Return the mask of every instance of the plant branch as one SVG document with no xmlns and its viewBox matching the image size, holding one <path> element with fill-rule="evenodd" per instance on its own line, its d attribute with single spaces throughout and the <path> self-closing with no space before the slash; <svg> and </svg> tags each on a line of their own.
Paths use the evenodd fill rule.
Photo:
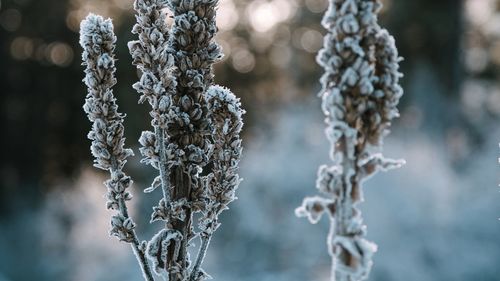
<svg viewBox="0 0 500 281">
<path fill-rule="evenodd" d="M 139 240 L 136 233 L 133 228 L 130 232 L 132 236 L 132 240 L 130 243 L 137 260 L 140 266 L 143 276 L 146 281 L 154 281 L 151 269 L 147 260 L 143 249 L 141 249 Z M 119 207 L 119 211 L 125 219 L 130 219 L 125 199 L 121 196 L 118 200 Z M 114 156 L 112 156 L 111 161 L 112 164 L 110 170 L 110 174 L 113 175 L 120 171 L 116 160 Z"/>
<path fill-rule="evenodd" d="M 207 250 L 210 243 L 211 237 L 212 235 L 208 234 L 201 237 L 201 243 L 197 256 L 196 260 L 190 275 L 189 281 L 195 281 L 201 266 L 206 255 Z"/>
<path fill-rule="evenodd" d="M 169 178 L 168 180 L 169 174 L 169 170 L 167 166 L 166 151 L 166 145 L 165 130 L 159 127 L 160 126 L 155 126 L 155 133 L 159 146 L 159 153 L 160 157 L 159 164 L 159 170 L 161 181 L 161 185 L 164 199 L 167 206 L 170 201 Z"/>
</svg>

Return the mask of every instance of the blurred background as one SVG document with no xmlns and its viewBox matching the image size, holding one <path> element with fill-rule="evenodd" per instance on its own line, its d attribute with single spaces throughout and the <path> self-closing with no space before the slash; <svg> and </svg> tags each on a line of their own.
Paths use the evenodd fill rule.
<svg viewBox="0 0 500 281">
<path fill-rule="evenodd" d="M 395 36 L 399 52 L 405 59 L 402 63 L 404 96 L 401 102 L 401 118 L 394 122 L 391 135 L 385 141 L 385 155 L 407 160 L 405 168 L 375 176 L 364 185 L 366 202 L 361 205 L 368 228 L 368 238 L 380 245 L 369 281 L 446 281 L 500 281 L 500 211 L 498 149 L 500 138 L 500 0 L 385 0 L 379 21 Z M 126 125 L 127 145 L 137 150 L 139 133 L 150 126 L 146 106 L 137 104 L 138 96 L 130 86 L 138 79 L 125 43 L 134 38 L 130 32 L 134 20 L 131 0 L 0 0 L 0 250 L 0 281 L 62 280 L 66 281 L 141 281 L 139 269 L 129 247 L 108 236 L 110 212 L 106 212 L 103 181 L 106 175 L 93 169 L 86 134 L 90 126 L 82 110 L 85 93 L 78 38 L 79 21 L 91 11 L 113 18 L 117 35 L 118 81 L 115 91 L 121 111 L 127 113 Z M 325 245 L 328 228 L 326 219 L 315 226 L 295 217 L 293 212 L 304 196 L 317 194 L 314 185 L 318 166 L 328 162 L 328 145 L 323 133 L 324 123 L 317 94 L 322 70 L 315 62 L 315 54 L 321 48 L 324 31 L 319 24 L 328 0 L 220 0 L 217 41 L 222 45 L 226 58 L 215 67 L 217 83 L 227 86 L 241 98 L 245 108 L 244 155 L 240 169 L 244 180 L 238 192 L 239 198 L 222 217 L 223 222 L 211 245 L 205 265 L 206 270 L 218 281 L 328 281 L 330 262 Z M 142 240 L 149 238 L 160 226 L 147 224 L 152 205 L 160 194 L 148 195 L 141 193 L 153 177 L 153 171 L 133 159 L 125 168 L 135 179 L 132 211 Z"/>
</svg>

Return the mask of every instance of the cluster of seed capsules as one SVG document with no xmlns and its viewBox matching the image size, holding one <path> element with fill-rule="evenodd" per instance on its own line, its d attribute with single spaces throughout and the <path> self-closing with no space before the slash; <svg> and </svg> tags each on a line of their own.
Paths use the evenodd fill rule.
<svg viewBox="0 0 500 281">
<path fill-rule="evenodd" d="M 361 213 L 356 205 L 363 200 L 362 189 L 362 182 L 379 170 L 387 170 L 399 167 L 405 162 L 383 158 L 381 153 L 383 137 L 387 134 L 392 119 L 399 116 L 397 106 L 403 92 L 398 82 L 401 75 L 398 69 L 400 60 L 393 37 L 378 25 L 376 16 L 382 5 L 376 0 L 330 0 L 330 4 L 322 22 L 328 33 L 325 38 L 324 47 L 318 54 L 317 61 L 324 68 L 325 72 L 321 79 L 322 87 L 320 94 L 322 101 L 322 109 L 326 117 L 326 135 L 331 145 L 330 157 L 334 164 L 321 166 L 318 173 L 317 188 L 324 196 L 308 197 L 296 211 L 297 215 L 308 217 L 312 223 L 318 222 L 324 212 L 330 216 L 331 226 L 328 242 L 329 252 L 333 259 L 332 280 L 351 281 L 366 279 L 372 266 L 372 257 L 377 245 L 365 239 L 366 227 L 363 223 Z"/>
</svg>

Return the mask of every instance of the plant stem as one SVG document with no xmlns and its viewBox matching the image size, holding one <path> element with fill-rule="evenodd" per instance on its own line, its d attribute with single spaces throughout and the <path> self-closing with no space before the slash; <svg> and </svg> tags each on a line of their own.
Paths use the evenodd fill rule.
<svg viewBox="0 0 500 281">
<path fill-rule="evenodd" d="M 179 252 L 177 243 L 173 243 L 169 245 L 167 256 L 166 270 L 169 272 L 169 281 L 181 281 L 177 272 L 172 272 L 172 269 L 180 268 L 180 270 L 184 270 L 187 266 L 187 247 L 189 242 L 192 216 L 191 210 L 186 208 L 186 217 L 184 221 L 178 220 L 174 220 L 172 223 L 172 229 L 181 233 L 183 238 L 180 246 L 180 250 Z M 172 196 L 172 200 L 179 200 L 183 198 L 189 198 L 191 191 L 191 180 L 188 174 L 185 173 L 182 166 L 178 166 L 174 168 L 174 172 L 171 176 L 174 186 Z"/>
<path fill-rule="evenodd" d="M 209 235 L 201 237 L 201 245 L 199 249 L 198 254 L 189 279 L 191 281 L 195 281 L 195 278 L 197 275 L 201 265 L 204 259 L 211 239 L 211 235 Z"/>
<path fill-rule="evenodd" d="M 131 246 L 136 257 L 140 265 L 142 271 L 143 277 L 146 281 L 154 281 L 154 279 L 147 260 L 145 256 L 143 251 L 139 248 L 139 241 L 135 238 L 133 243 L 131 243 Z M 134 234 L 135 236 L 135 231 Z"/>
<path fill-rule="evenodd" d="M 133 241 L 131 244 L 131 246 L 139 264 L 143 275 L 143 278 L 147 281 L 154 281 L 154 279 L 148 262 L 143 251 L 140 248 L 140 244 L 136 234 L 135 230 L 132 230 Z M 125 201 L 123 197 L 118 199 L 119 207 L 119 211 L 125 219 L 129 218 L 128 209 Z M 112 165 L 110 171 L 112 175 L 118 172 L 118 165 L 116 160 L 113 155 L 111 159 Z"/>
<path fill-rule="evenodd" d="M 167 159 L 166 159 L 165 136 L 165 130 L 156 126 L 155 127 L 155 132 L 156 138 L 159 143 L 159 155 L 160 153 L 159 170 L 164 200 L 167 206 L 170 201 L 170 193 L 168 185 L 168 179 L 169 173 L 166 165 Z"/>
</svg>

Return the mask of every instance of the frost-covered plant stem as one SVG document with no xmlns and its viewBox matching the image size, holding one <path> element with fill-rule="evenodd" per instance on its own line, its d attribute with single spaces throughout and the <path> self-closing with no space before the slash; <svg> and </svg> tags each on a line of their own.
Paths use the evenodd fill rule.
<svg viewBox="0 0 500 281">
<path fill-rule="evenodd" d="M 143 275 L 143 278 L 147 281 L 154 281 L 153 275 L 147 259 L 145 253 L 144 245 L 141 245 L 134 230 L 132 230 L 132 241 L 130 242 L 133 252 L 137 259 Z M 129 216 L 128 211 L 125 200 L 121 197 L 119 200 L 119 208 L 121 214 L 125 220 L 129 219 L 132 222 Z M 118 173 L 117 167 L 111 169 L 111 174 Z M 113 160 L 114 164 L 117 162 Z M 113 165 L 116 166 L 118 165 Z"/>
<path fill-rule="evenodd" d="M 196 279 L 202 263 L 206 255 L 211 238 L 211 235 L 207 236 L 205 236 L 201 237 L 201 244 L 195 261 L 194 265 L 190 274 L 189 281 L 195 281 Z"/>
<path fill-rule="evenodd" d="M 166 142 L 165 129 L 155 126 L 155 131 L 156 139 L 159 140 L 159 150 L 158 152 L 160 156 L 159 167 L 159 171 L 161 179 L 161 182 L 163 197 L 166 203 L 170 202 L 170 198 L 169 179 L 168 169 L 166 165 L 167 161 L 166 152 Z"/>
<path fill-rule="evenodd" d="M 236 172 L 236 167 L 241 150 L 241 142 L 221 144 L 220 134 L 223 126 L 229 135 L 239 140 L 239 134 L 242 125 L 240 103 L 228 90 L 213 85 L 212 65 L 222 57 L 220 49 L 213 39 L 216 32 L 215 17 L 216 0 L 136 0 L 134 4 L 137 22 L 132 32 L 138 35 L 138 40 L 129 42 L 129 47 L 134 63 L 142 73 L 140 81 L 133 86 L 141 95 L 139 102 L 148 101 L 152 108 L 151 113 L 154 132 L 143 132 L 140 140 L 143 162 L 152 165 L 160 174 L 146 191 L 151 192 L 161 185 L 165 196 L 154 209 L 152 221 L 160 220 L 165 222 L 165 228 L 158 232 L 148 244 L 147 256 L 153 261 L 155 272 L 160 275 L 166 274 L 169 281 L 203 280 L 208 277 L 200 268 L 208 246 L 212 232 L 208 235 L 207 230 L 215 231 L 217 224 L 207 224 L 217 219 L 212 215 L 221 213 L 213 211 L 214 206 L 224 209 L 231 200 L 218 197 L 220 191 L 214 190 L 223 179 L 214 175 L 221 173 L 232 175 L 237 179 L 226 184 L 228 195 L 233 193 L 239 183 Z M 196 261 L 192 266 L 187 250 L 191 240 L 196 237 L 200 237 L 201 243 Z M 232 166 L 217 166 L 218 160 L 217 153 L 231 153 Z M 193 224 L 193 215 L 196 211 L 201 213 L 200 232 L 196 233 Z M 167 25 L 165 9 L 167 6 L 173 14 L 174 22 L 170 29 Z M 202 170 L 212 161 L 213 167 L 205 176 L 201 176 Z M 227 147 L 231 145 L 235 147 L 220 151 L 221 146 Z M 230 107 L 232 113 L 228 115 L 226 109 Z M 224 139 L 224 141 L 235 141 L 235 139 Z"/>
<path fill-rule="evenodd" d="M 199 223 L 201 242 L 201 246 L 194 266 L 191 275 L 191 280 L 195 280 L 199 267 L 203 261 L 210 241 L 214 233 L 220 225 L 218 221 L 218 217 L 224 210 L 228 209 L 229 203 L 236 199 L 235 195 L 235 191 L 241 181 L 238 174 L 238 167 L 242 149 L 241 144 L 240 133 L 243 125 L 242 116 L 245 112 L 241 107 L 240 101 L 228 89 L 218 86 L 211 86 L 205 95 L 213 124 L 212 139 L 214 147 L 214 151 L 211 158 L 212 168 L 212 173 L 203 179 L 203 185 L 206 191 L 205 195 L 209 203 L 204 210 L 204 214 Z"/>
<path fill-rule="evenodd" d="M 324 212 L 328 213 L 330 220 L 330 232 L 328 236 L 328 251 L 332 258 L 332 281 L 355 281 L 367 279 L 372 265 L 372 256 L 376 250 L 376 245 L 366 240 L 366 227 L 363 223 L 357 204 L 363 200 L 362 191 L 362 182 L 379 170 L 383 171 L 401 166 L 404 162 L 384 158 L 381 153 L 383 136 L 387 134 L 392 119 L 398 116 L 397 105 L 402 94 L 398 81 L 401 75 L 398 71 L 400 59 L 392 37 L 378 25 L 376 15 L 382 5 L 376 0 L 330 0 L 329 8 L 323 19 L 323 25 L 328 31 L 324 43 L 324 47 L 318 55 L 318 62 L 326 71 L 321 79 L 322 87 L 322 109 L 326 117 L 326 133 L 331 145 L 331 166 L 321 166 L 318 173 L 317 187 L 324 197 L 308 197 L 296 211 L 298 216 L 305 216 L 313 223 L 317 223 Z"/>
<path fill-rule="evenodd" d="M 170 202 L 170 194 L 169 187 L 166 148 L 166 138 L 165 134 L 167 117 L 170 102 L 168 93 L 173 91 L 175 87 L 175 81 L 171 74 L 173 67 L 173 58 L 168 54 L 167 50 L 168 28 L 165 21 L 167 16 L 163 10 L 166 6 L 165 1 L 136 1 L 133 6 L 137 13 L 137 23 L 134 27 L 133 33 L 138 34 L 141 40 L 129 42 L 129 47 L 135 64 L 142 73 L 141 81 L 135 84 L 134 88 L 138 90 L 142 95 L 139 102 L 148 101 L 152 108 L 150 114 L 153 119 L 151 123 L 154 128 L 155 143 L 153 148 L 157 154 L 152 158 L 145 159 L 145 162 L 151 164 L 158 170 L 160 175 L 159 179 L 163 194 L 164 203 Z M 151 192 L 159 185 L 156 181 L 147 192 Z M 141 137 L 141 141 L 145 150 L 149 147 L 143 143 L 145 140 Z M 151 137 L 151 132 L 145 132 L 148 134 L 143 136 Z"/>
<path fill-rule="evenodd" d="M 84 109 L 93 125 L 88 137 L 92 140 L 91 151 L 95 158 L 95 167 L 110 171 L 111 178 L 104 183 L 108 187 L 107 200 L 107 207 L 118 212 L 111 220 L 111 234 L 118 237 L 122 241 L 130 243 L 140 265 L 145 280 L 150 281 L 154 280 L 144 252 L 144 248 L 140 243 L 135 232 L 135 224 L 129 216 L 126 201 L 133 197 L 125 190 L 131 185 L 132 181 L 122 170 L 129 156 L 133 155 L 132 150 L 123 148 L 125 140 L 123 134 L 124 130 L 123 123 L 124 115 L 119 113 L 117 104 L 111 88 L 116 84 L 114 58 L 113 52 L 115 47 L 116 38 L 113 32 L 113 27 L 110 19 L 106 20 L 99 16 L 91 14 L 81 24 L 80 43 L 84 50 L 82 57 L 86 75 L 84 81 L 88 88 Z"/>
</svg>

